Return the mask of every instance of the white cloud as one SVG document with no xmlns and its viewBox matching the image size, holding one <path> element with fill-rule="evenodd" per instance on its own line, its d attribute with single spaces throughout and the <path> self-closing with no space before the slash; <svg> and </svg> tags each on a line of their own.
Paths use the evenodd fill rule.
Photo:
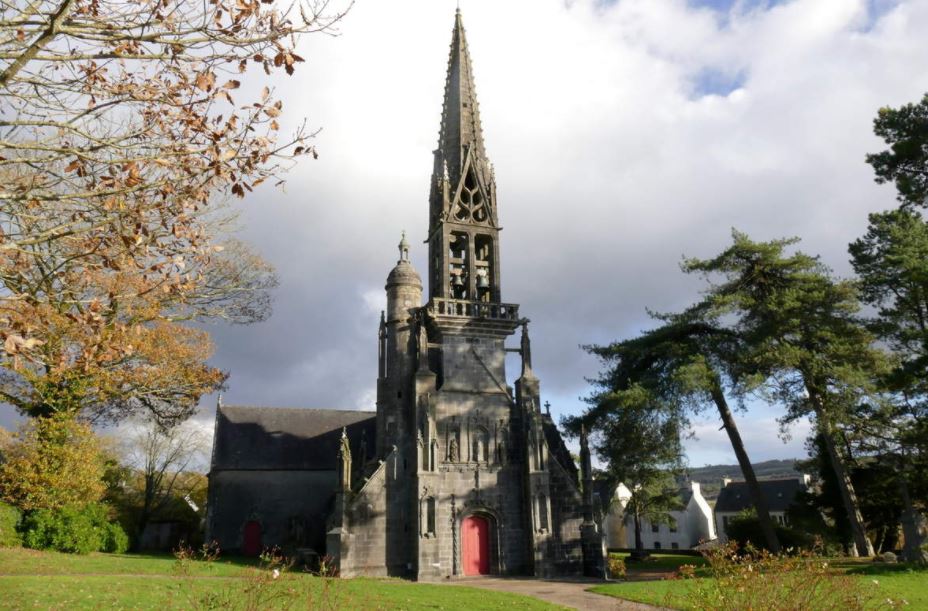
<svg viewBox="0 0 928 611">
<path fill-rule="evenodd" d="M 863 155 L 881 148 L 870 127 L 878 107 L 919 100 L 928 82 L 928 1 L 871 4 L 864 0 L 797 0 L 776 3 L 734 2 L 731 12 L 721 13 L 680 0 L 511 0 L 496 2 L 472 0 L 462 7 L 475 69 L 487 149 L 496 169 L 499 191 L 503 299 L 519 303 L 532 322 L 533 363 L 556 414 L 576 411 L 598 364 L 577 345 L 626 337 L 649 325 L 645 307 L 666 311 L 683 307 L 696 298 L 701 283 L 678 272 L 680 256 L 710 256 L 724 247 L 734 226 L 761 240 L 799 234 L 805 250 L 822 254 L 825 262 L 846 274 L 846 244 L 864 232 L 867 213 L 895 205 L 892 187 L 875 185 Z M 436 145 L 454 1 L 358 2 L 342 24 L 342 36 L 304 38 L 297 74 L 276 80 L 290 127 L 304 118 L 321 128 L 318 161 L 304 161 L 291 173 L 285 194 L 262 186 L 243 206 L 244 233 L 277 265 L 281 278 L 273 319 L 255 327 L 214 328 L 218 346 L 215 363 L 232 371 L 226 402 L 353 408 L 367 399 L 376 379 L 377 292 L 395 261 L 399 231 L 408 230 L 414 264 L 425 277 L 428 185 L 432 150 Z M 700 80 L 707 72 L 728 75 L 739 87 L 722 95 L 700 96 Z M 693 465 L 726 451 L 727 441 L 707 434 L 690 451 Z M 771 412 L 762 409 L 743 421 L 743 435 L 770 434 Z M 756 460 L 782 455 L 782 447 L 751 436 Z"/>
<path fill-rule="evenodd" d="M 804 248 L 846 273 L 846 244 L 865 230 L 867 212 L 893 206 L 892 188 L 875 186 L 863 155 L 881 148 L 870 127 L 877 108 L 919 99 L 928 80 L 928 2 L 903 2 L 882 8 L 878 21 L 865 0 L 793 0 L 769 8 L 737 3 L 727 15 L 678 0 L 627 0 L 605 5 L 595 0 L 514 0 L 465 3 L 463 10 L 475 71 L 488 153 L 496 165 L 502 233 L 503 297 L 518 302 L 533 322 L 534 364 L 556 414 L 576 411 L 598 364 L 576 346 L 626 337 L 649 325 L 645 307 L 671 311 L 694 300 L 701 283 L 678 273 L 680 255 L 709 256 L 726 245 L 732 225 L 760 239 L 800 234 Z M 439 119 L 454 3 L 425 1 L 357 4 L 342 25 L 342 37 L 305 39 L 301 55 L 308 59 L 294 77 L 279 82 L 291 122 L 303 116 L 324 129 L 318 140 L 320 160 L 301 164 L 291 176 L 286 196 L 265 189 L 245 205 L 246 232 L 279 265 L 282 281 L 275 318 L 259 328 L 221 330 L 217 361 L 232 367 L 229 398 L 247 395 L 262 403 L 353 407 L 374 385 L 379 286 L 394 263 L 399 230 L 408 230 L 414 263 L 424 277 L 428 182 Z M 756 459 L 801 452 L 801 436 L 785 447 L 771 435 L 772 411 L 761 409 L 743 421 L 743 434 L 757 444 Z M 707 433 L 689 449 L 694 465 L 727 452 L 727 440 Z M 731 76 L 737 90 L 700 97 L 699 80 L 707 70 Z"/>
</svg>

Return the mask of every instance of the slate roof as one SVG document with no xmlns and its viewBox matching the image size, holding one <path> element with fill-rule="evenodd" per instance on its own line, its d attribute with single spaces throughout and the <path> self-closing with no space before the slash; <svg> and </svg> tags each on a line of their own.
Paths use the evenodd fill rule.
<svg viewBox="0 0 928 611">
<path fill-rule="evenodd" d="M 680 499 L 683 508 L 687 507 L 691 500 L 693 496 L 693 491 L 691 487 L 687 486 L 681 487 L 678 491 L 678 498 Z"/>
<path fill-rule="evenodd" d="M 611 484 L 608 480 L 602 479 L 593 481 L 594 490 L 594 494 L 598 495 L 604 504 L 607 500 L 611 500 L 611 496 L 615 494 L 617 484 Z M 684 509 L 688 505 L 693 495 L 692 489 L 688 486 L 684 486 L 677 490 L 677 495 L 681 502 Z"/>
<path fill-rule="evenodd" d="M 807 487 L 796 478 L 776 480 L 761 480 L 759 483 L 765 495 L 770 511 L 775 512 L 785 511 L 795 500 L 797 494 Z M 753 507 L 746 482 L 729 482 L 719 493 L 715 507 L 715 512 L 732 512 L 736 513 Z"/>
<path fill-rule="evenodd" d="M 363 437 L 366 443 L 368 458 L 374 454 L 376 442 L 376 413 L 372 412 L 324 409 L 279 408 L 234 406 L 223 406 L 218 409 L 214 442 L 212 470 L 335 470 L 342 429 L 346 428 L 354 461 L 360 460 L 360 448 Z"/>
</svg>

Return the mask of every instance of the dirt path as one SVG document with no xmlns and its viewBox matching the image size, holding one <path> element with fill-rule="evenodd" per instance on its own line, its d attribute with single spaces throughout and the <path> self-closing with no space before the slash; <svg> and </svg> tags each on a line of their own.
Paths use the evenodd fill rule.
<svg viewBox="0 0 928 611">
<path fill-rule="evenodd" d="M 455 580 L 452 584 L 514 593 L 529 596 L 555 604 L 585 611 L 655 611 L 657 607 L 623 600 L 586 591 L 586 589 L 600 582 L 585 580 L 565 580 L 501 578 L 493 577 L 482 577 L 478 578 L 466 578 Z"/>
</svg>

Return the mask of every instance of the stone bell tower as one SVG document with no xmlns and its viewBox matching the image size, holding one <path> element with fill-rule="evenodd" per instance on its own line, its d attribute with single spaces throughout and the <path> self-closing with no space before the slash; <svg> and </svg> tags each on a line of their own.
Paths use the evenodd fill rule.
<svg viewBox="0 0 928 611">
<path fill-rule="evenodd" d="M 431 579 L 490 574 L 542 576 L 591 572 L 600 564 L 584 557 L 603 553 L 587 502 L 581 497 L 576 466 L 549 414 L 541 411 L 540 384 L 533 371 L 527 319 L 520 317 L 518 305 L 502 301 L 496 182 L 484 145 L 472 66 L 461 15 L 457 10 L 452 33 L 438 143 L 434 156 L 429 200 L 427 300 L 423 303 L 423 283 L 409 260 L 410 245 L 404 234 L 399 245 L 399 258 L 385 281 L 387 304 L 379 325 L 376 431 L 376 451 L 369 461 L 365 449 L 353 460 L 346 430 L 339 453 L 339 482 L 325 546 L 342 575 L 384 575 Z M 507 382 L 506 355 L 521 355 L 521 371 L 512 388 Z M 518 346 L 507 347 L 505 342 L 521 328 Z"/>
<path fill-rule="evenodd" d="M 532 373 L 527 321 L 519 317 L 519 305 L 502 302 L 496 181 L 485 148 L 471 60 L 460 11 L 456 12 L 445 84 L 438 145 L 434 152 L 428 236 L 429 264 L 428 303 L 415 315 L 419 338 L 416 347 L 416 371 L 413 381 L 417 447 L 417 485 L 419 525 L 417 573 L 421 577 L 491 573 L 549 574 L 553 565 L 551 492 L 537 378 Z M 524 365 L 514 393 L 507 383 L 505 360 L 507 352 L 521 353 Z M 520 348 L 506 348 L 505 342 L 521 325 L 523 332 Z"/>
<path fill-rule="evenodd" d="M 540 412 L 540 385 L 532 370 L 528 320 L 520 317 L 518 305 L 502 302 L 496 180 L 485 149 L 471 61 L 460 11 L 455 16 L 429 200 L 427 302 L 423 304 L 423 283 L 409 261 L 409 246 L 404 233 L 398 261 L 386 280 L 387 308 L 380 320 L 377 398 L 377 459 L 345 508 L 339 539 L 344 571 L 372 571 L 371 553 L 386 560 L 387 574 L 429 579 L 478 574 L 524 574 L 545 575 L 583 571 L 580 531 L 583 515 L 575 466 L 549 415 Z M 507 384 L 506 353 L 520 354 L 523 364 L 514 389 Z M 506 340 L 522 328 L 518 347 L 505 347 Z"/>
</svg>

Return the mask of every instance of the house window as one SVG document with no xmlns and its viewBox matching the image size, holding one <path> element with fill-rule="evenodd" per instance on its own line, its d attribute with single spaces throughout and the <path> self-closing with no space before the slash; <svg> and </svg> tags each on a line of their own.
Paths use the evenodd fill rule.
<svg viewBox="0 0 928 611">
<path fill-rule="evenodd" d="M 677 528 L 677 524 L 675 520 L 671 519 L 669 526 L 669 529 L 671 533 L 676 533 L 678 529 Z"/>
<path fill-rule="evenodd" d="M 655 541 L 654 544 L 653 548 L 657 550 L 661 549 L 661 544 L 659 541 Z"/>
<path fill-rule="evenodd" d="M 675 550 L 679 549 L 679 544 L 676 542 L 672 542 L 671 544 L 671 548 Z"/>
<path fill-rule="evenodd" d="M 659 524 L 654 523 L 654 524 L 651 525 L 651 532 L 654 533 L 658 533 L 659 531 Z"/>
</svg>

